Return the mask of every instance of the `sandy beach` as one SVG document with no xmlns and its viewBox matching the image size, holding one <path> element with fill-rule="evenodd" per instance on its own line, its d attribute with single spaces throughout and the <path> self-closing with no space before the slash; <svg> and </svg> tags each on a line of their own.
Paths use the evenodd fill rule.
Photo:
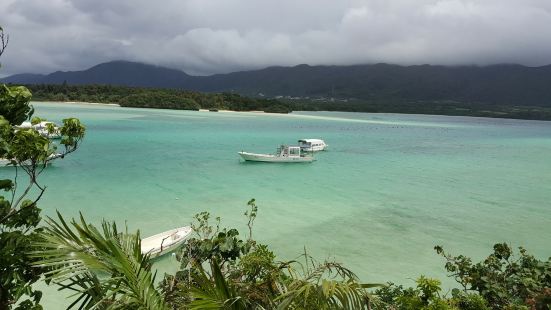
<svg viewBox="0 0 551 310">
<path fill-rule="evenodd" d="M 95 105 L 99 105 L 116 106 L 120 106 L 119 104 L 111 103 L 103 103 L 91 102 L 73 101 L 59 101 L 58 103 L 74 104 L 78 104 Z"/>
<path fill-rule="evenodd" d="M 93 105 L 115 106 L 120 107 L 120 105 L 115 103 L 102 103 L 94 102 L 72 101 L 33 101 L 33 103 L 54 103 L 71 104 L 92 105 Z M 222 109 L 221 109 L 216 111 L 217 112 L 230 113 L 240 112 L 255 113 L 265 113 L 267 112 L 254 110 L 252 111 L 237 111 Z M 208 109 L 199 109 L 199 112 L 212 112 Z"/>
</svg>

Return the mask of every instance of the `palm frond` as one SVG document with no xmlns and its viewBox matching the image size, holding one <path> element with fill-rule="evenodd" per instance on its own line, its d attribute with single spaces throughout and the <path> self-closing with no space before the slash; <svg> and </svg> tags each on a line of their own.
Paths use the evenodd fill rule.
<svg viewBox="0 0 551 310">
<path fill-rule="evenodd" d="M 196 310 L 201 309 L 222 309 L 241 310 L 248 309 L 247 305 L 244 299 L 240 296 L 235 288 L 232 284 L 227 282 L 221 271 L 216 259 L 212 259 L 210 263 L 212 274 L 212 280 L 209 278 L 201 265 L 197 265 L 194 271 L 193 280 L 196 285 L 190 289 L 194 299 L 190 305 L 190 309 Z"/>
<path fill-rule="evenodd" d="M 79 308 L 94 309 L 115 308 L 119 305 L 124 305 L 139 309 L 150 309 L 154 310 L 167 308 L 160 293 L 155 288 L 155 276 L 151 271 L 149 256 L 141 253 L 141 240 L 139 234 L 120 233 L 115 223 L 102 222 L 101 230 L 86 222 L 81 214 L 79 223 L 73 219 L 70 223 L 66 222 L 58 211 L 58 222 L 48 217 L 47 226 L 41 234 L 41 240 L 36 243 L 37 251 L 31 254 L 40 259 L 35 265 L 51 269 L 46 274 L 47 279 L 59 284 L 62 289 L 68 289 L 76 291 L 79 296 L 71 306 L 76 306 L 80 304 Z"/>
<path fill-rule="evenodd" d="M 307 260 L 306 265 L 312 264 L 307 268 L 302 267 L 302 273 L 293 268 L 290 264 L 288 268 L 291 278 L 290 282 L 278 284 L 282 295 L 276 298 L 277 305 L 277 309 L 315 308 L 320 309 L 369 309 L 369 303 L 372 297 L 365 289 L 380 286 L 382 284 L 363 284 L 359 282 L 355 274 L 350 270 L 335 262 L 326 262 L 322 264 L 317 264 Z"/>
</svg>

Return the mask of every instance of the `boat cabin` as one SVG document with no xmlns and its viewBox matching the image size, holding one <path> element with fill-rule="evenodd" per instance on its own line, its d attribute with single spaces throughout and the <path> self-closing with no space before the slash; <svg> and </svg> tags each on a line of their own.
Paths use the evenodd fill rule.
<svg viewBox="0 0 551 310">
<path fill-rule="evenodd" d="M 318 139 L 300 139 L 299 141 L 298 139 L 299 147 L 304 151 L 308 151 L 308 152 L 325 150 L 324 149 L 328 146 L 327 145 L 324 140 Z"/>
<path fill-rule="evenodd" d="M 276 154 L 282 157 L 301 157 L 301 147 L 299 146 L 291 146 L 281 145 L 278 149 Z"/>
</svg>

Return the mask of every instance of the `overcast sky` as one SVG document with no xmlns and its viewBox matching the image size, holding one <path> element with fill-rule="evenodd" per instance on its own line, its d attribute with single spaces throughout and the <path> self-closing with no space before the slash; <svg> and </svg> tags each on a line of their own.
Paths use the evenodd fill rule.
<svg viewBox="0 0 551 310">
<path fill-rule="evenodd" d="M 322 64 L 359 64 L 385 62 L 399 64 L 474 64 L 517 63 L 533 66 L 551 64 L 551 0 L 285 0 L 4 0 L 0 0 L 0 24 L 10 36 L 9 47 L 0 60 L 2 64 L 0 75 L 26 72 L 47 73 L 58 70 L 79 70 L 110 60 L 131 60 L 178 68 L 192 74 L 208 74 L 260 68 L 273 65 Z"/>
</svg>

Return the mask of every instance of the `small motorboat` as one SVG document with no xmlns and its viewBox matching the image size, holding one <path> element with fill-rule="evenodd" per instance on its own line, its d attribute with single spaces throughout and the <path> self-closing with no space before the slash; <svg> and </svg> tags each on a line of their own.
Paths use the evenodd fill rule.
<svg viewBox="0 0 551 310">
<path fill-rule="evenodd" d="M 167 231 L 145 238 L 141 239 L 141 250 L 142 254 L 149 254 L 152 258 L 160 256 L 174 251 L 179 248 L 190 235 L 193 231 L 190 226 L 186 226 Z"/>
<path fill-rule="evenodd" d="M 299 146 L 291 146 L 281 145 L 277 150 L 275 154 L 263 154 L 251 153 L 242 151 L 237 153 L 246 161 L 267 162 L 286 163 L 314 162 L 313 156 L 304 154 Z"/>
<path fill-rule="evenodd" d="M 10 166 L 14 166 L 12 164 L 12 161 L 9 159 L 4 158 L 0 158 L 0 167 Z"/>
<path fill-rule="evenodd" d="M 12 162 L 12 160 L 4 158 L 0 158 L 0 167 L 12 167 L 14 166 Z M 49 156 L 46 162 L 47 165 L 51 163 L 51 161 L 52 161 L 58 158 L 63 158 L 63 154 L 59 153 L 54 153 Z M 19 163 L 19 166 L 30 166 L 32 162 L 28 161 L 23 161 L 25 162 Z M 42 162 L 41 162 L 37 164 L 42 166 L 43 162 Z"/>
<path fill-rule="evenodd" d="M 60 139 L 61 137 L 60 128 L 55 123 L 47 121 L 41 121 L 41 122 L 33 125 L 31 122 L 24 122 L 20 125 L 15 127 L 18 129 L 29 129 L 31 128 L 35 130 L 41 135 L 44 137 L 51 139 Z"/>
<path fill-rule="evenodd" d="M 321 151 L 325 150 L 328 146 L 325 142 L 324 140 L 318 139 L 302 139 L 298 140 L 299 145 L 302 151 L 307 152 L 312 152 Z"/>
</svg>

